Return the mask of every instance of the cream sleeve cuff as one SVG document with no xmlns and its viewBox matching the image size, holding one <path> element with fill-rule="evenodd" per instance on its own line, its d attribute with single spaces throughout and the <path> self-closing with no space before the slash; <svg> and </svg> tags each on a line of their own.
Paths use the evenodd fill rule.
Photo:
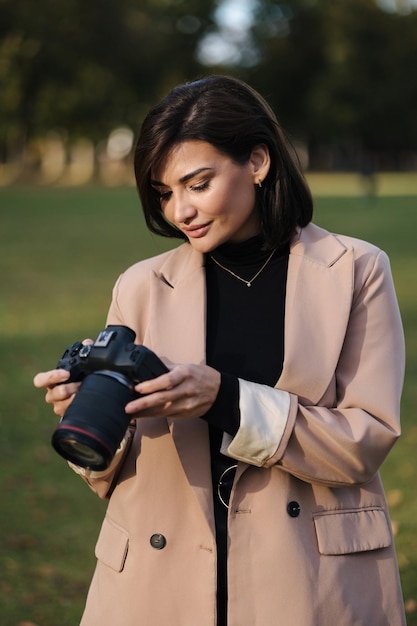
<svg viewBox="0 0 417 626">
<path fill-rule="evenodd" d="M 239 405 L 241 418 L 239 429 L 234 437 L 224 432 L 221 450 L 222 454 L 243 462 L 260 467 L 266 465 L 276 452 L 281 442 L 286 428 L 289 415 L 291 402 L 289 393 L 272 387 L 239 379 L 239 388 L 240 392 Z"/>
<path fill-rule="evenodd" d="M 87 479 L 101 479 L 105 478 L 112 473 L 117 466 L 126 448 L 127 444 L 129 440 L 129 431 L 127 431 L 118 448 L 108 468 L 104 470 L 100 471 L 95 471 L 86 469 L 79 466 L 69 461 L 68 464 L 74 472 Z"/>
</svg>

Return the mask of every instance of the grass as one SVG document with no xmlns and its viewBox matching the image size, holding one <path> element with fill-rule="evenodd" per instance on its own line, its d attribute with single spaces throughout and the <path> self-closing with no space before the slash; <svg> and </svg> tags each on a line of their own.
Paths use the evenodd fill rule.
<svg viewBox="0 0 417 626">
<path fill-rule="evenodd" d="M 73 626 L 78 623 L 95 562 L 93 549 L 105 507 L 78 479 L 52 449 L 49 442 L 55 422 L 40 392 L 31 387 L 34 372 L 54 366 L 65 346 L 78 337 L 95 336 L 104 325 L 112 286 L 119 273 L 131 263 L 170 247 L 170 242 L 150 235 L 145 228 L 135 192 L 132 188 L 104 189 L 0 188 L 0 263 L 2 282 L 0 314 L 1 405 L 0 458 L 1 504 L 0 527 L 2 547 L 0 555 L 1 626 Z M 384 248 L 390 256 L 406 333 L 407 349 L 407 372 L 403 400 L 403 435 L 382 468 L 396 535 L 396 544 L 404 593 L 410 626 L 417 626 L 417 501 L 415 497 L 417 426 L 414 421 L 417 393 L 417 251 L 415 243 L 417 228 L 417 196 L 387 194 L 370 201 L 358 194 L 338 196 L 336 186 L 332 196 L 320 190 L 326 180 L 316 178 L 313 187 L 316 197 L 316 223 L 335 231 L 365 238 Z"/>
</svg>

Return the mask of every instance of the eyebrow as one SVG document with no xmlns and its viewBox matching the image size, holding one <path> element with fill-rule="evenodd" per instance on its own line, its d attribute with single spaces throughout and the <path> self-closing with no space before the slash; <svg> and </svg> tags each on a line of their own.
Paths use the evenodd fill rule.
<svg viewBox="0 0 417 626">
<path fill-rule="evenodd" d="M 201 167 L 185 175 L 179 179 L 179 182 L 183 184 L 187 182 L 196 176 L 197 176 L 203 172 L 208 171 L 213 169 L 214 168 L 206 167 Z M 158 187 L 163 187 L 167 186 L 165 183 L 151 179 L 151 185 Z"/>
</svg>

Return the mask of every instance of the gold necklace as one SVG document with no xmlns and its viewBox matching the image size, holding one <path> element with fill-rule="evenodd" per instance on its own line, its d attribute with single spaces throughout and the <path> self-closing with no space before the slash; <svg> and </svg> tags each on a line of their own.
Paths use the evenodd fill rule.
<svg viewBox="0 0 417 626">
<path fill-rule="evenodd" d="M 240 281 L 246 284 L 247 287 L 251 287 L 256 278 L 259 276 L 266 267 L 272 258 L 276 250 L 273 250 L 269 256 L 266 261 L 254 276 L 249 280 L 247 280 L 238 275 L 231 270 L 224 266 L 211 255 L 209 255 L 212 260 L 216 264 L 222 269 Z"/>
</svg>

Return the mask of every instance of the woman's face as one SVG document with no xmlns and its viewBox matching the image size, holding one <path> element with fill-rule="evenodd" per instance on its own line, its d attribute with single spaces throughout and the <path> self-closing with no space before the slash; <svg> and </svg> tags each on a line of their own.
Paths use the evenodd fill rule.
<svg viewBox="0 0 417 626">
<path fill-rule="evenodd" d="M 269 154 L 266 147 L 260 146 L 254 149 L 248 162 L 243 165 L 238 165 L 207 142 L 201 141 L 186 141 L 173 147 L 159 167 L 152 171 L 152 185 L 159 193 L 162 212 L 167 219 L 186 235 L 192 247 L 203 253 L 209 252 L 227 241 L 238 243 L 260 233 L 260 221 L 255 206 L 255 185 L 264 179 L 269 168 Z"/>
</svg>

